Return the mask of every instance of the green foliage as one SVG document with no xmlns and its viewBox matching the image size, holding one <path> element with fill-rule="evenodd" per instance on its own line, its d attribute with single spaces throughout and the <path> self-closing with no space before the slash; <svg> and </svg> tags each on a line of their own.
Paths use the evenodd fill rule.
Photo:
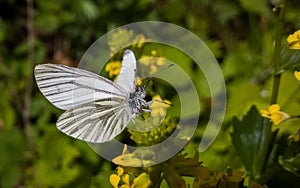
<svg viewBox="0 0 300 188">
<path fill-rule="evenodd" d="M 266 0 L 258 0 L 250 1 L 244 0 L 240 0 L 241 6 L 247 10 L 247 12 L 258 14 L 264 15 L 265 14 L 270 12 L 270 10 L 267 4 L 269 2 Z"/>
<path fill-rule="evenodd" d="M 299 155 L 300 149 L 300 144 L 299 140 L 297 141 L 292 141 L 288 143 L 287 148 L 284 154 L 279 156 L 278 159 L 278 161 L 281 166 L 281 167 L 299 177 L 300 175 L 300 153 Z"/>
<path fill-rule="evenodd" d="M 246 180 L 244 178 L 244 172 L 237 170 L 233 170 L 229 168 L 224 172 L 218 172 L 210 173 L 209 169 L 203 166 L 201 161 L 199 163 L 199 152 L 196 150 L 194 150 L 194 156 L 190 157 L 188 153 L 183 152 L 179 153 L 167 161 L 150 167 L 145 168 L 117 167 L 125 170 L 125 174 L 134 174 L 133 182 L 138 181 L 141 174 L 147 174 L 151 181 L 151 186 L 148 185 L 143 187 L 189 187 L 193 186 L 194 188 L 203 187 L 205 188 L 214 187 L 218 188 L 225 187 L 231 188 L 236 187 L 245 187 L 241 184 Z M 250 185 L 254 187 L 261 188 L 262 186 L 251 180 Z M 193 177 L 190 182 L 187 177 Z M 124 177 L 123 173 L 120 177 Z M 125 185 L 121 183 L 119 186 Z M 115 174 L 111 175 L 115 177 Z"/>
<path fill-rule="evenodd" d="M 263 168 L 266 160 L 269 155 L 271 150 L 272 150 L 275 137 L 276 137 L 277 131 L 271 133 L 271 125 L 269 120 L 262 117 L 258 111 L 255 106 L 252 106 L 248 113 L 244 116 L 242 120 L 240 121 L 236 118 L 233 119 L 233 133 L 231 134 L 232 138 L 232 142 L 237 151 L 238 154 L 241 158 L 244 165 L 246 169 L 254 179 L 260 179 L 263 173 Z"/>
<path fill-rule="evenodd" d="M 128 131 L 131 133 L 131 137 L 130 138 L 140 146 L 149 146 L 154 145 L 160 143 L 164 140 L 168 138 L 173 131 L 174 131 L 176 127 L 176 123 L 169 117 L 168 116 L 160 126 L 156 128 L 151 130 L 151 125 L 153 125 L 153 122 L 148 122 L 139 126 L 148 126 L 151 131 L 143 132 L 139 132 L 131 130 Z"/>
<path fill-rule="evenodd" d="M 1 131 L 0 134 L 0 154 L 1 152 L 0 159 L 0 186 L 4 188 L 16 186 L 19 182 L 19 180 L 22 176 L 23 172 L 22 165 L 25 161 L 26 141 L 23 134 L 18 131 L 12 130 L 8 130 L 6 131 Z"/>
<path fill-rule="evenodd" d="M 161 1 L 157 0 L 138 1 L 128 0 L 119 1 L 67 0 L 63 1 L 55 0 L 50 1 L 36 0 L 31 7 L 24 1 L 11 0 L 7 1 L 0 0 L 0 187 L 111 187 L 109 180 L 115 166 L 99 157 L 86 143 L 69 138 L 58 131 L 55 127 L 56 119 L 62 112 L 50 104 L 39 92 L 35 84 L 32 73 L 35 64 L 53 62 L 76 66 L 85 51 L 92 43 L 106 32 L 119 26 L 137 21 L 154 20 L 161 20 L 185 27 L 203 39 L 217 58 L 224 74 L 227 85 L 228 96 L 226 116 L 223 126 L 214 144 L 203 153 L 198 153 L 195 149 L 205 130 L 210 110 L 210 96 L 209 87 L 202 72 L 194 66 L 193 61 L 179 50 L 157 44 L 146 45 L 140 48 L 134 46 L 138 56 L 150 55 L 153 49 L 157 51 L 157 57 L 163 57 L 176 63 L 190 76 L 198 91 L 201 109 L 198 128 L 187 146 L 179 153 L 164 163 L 145 168 L 123 168 L 129 174 L 134 185 L 148 185 L 150 179 L 153 187 L 189 186 L 200 187 L 242 187 L 246 185 L 253 187 L 262 187 L 253 180 L 270 186 L 298 186 L 300 175 L 299 141 L 287 141 L 287 137 L 299 129 L 300 120 L 295 118 L 299 115 L 299 85 L 291 72 L 300 69 L 299 51 L 287 49 L 286 36 L 300 28 L 299 5 L 298 0 L 288 0 L 285 6 L 281 6 L 282 0 L 241 0 L 237 1 L 225 0 L 190 0 L 186 1 L 174 0 Z M 126 142 L 142 146 L 155 144 L 165 139 L 174 131 L 177 119 L 168 117 L 162 126 L 144 134 L 132 131 L 127 132 L 125 137 L 121 134 L 121 139 L 132 138 Z M 266 119 L 262 118 L 256 108 L 265 108 L 269 104 L 272 93 L 273 76 L 281 77 L 277 103 L 281 105 L 283 110 L 294 118 L 275 127 Z M 180 106 L 180 100 L 162 85 L 154 91 L 154 87 L 146 91 L 152 95 L 160 93 L 163 99 L 171 99 L 174 106 Z M 141 150 L 121 156 L 134 163 L 144 163 L 154 155 Z M 107 45 L 117 45 L 121 42 L 142 39 L 134 33 L 128 38 L 115 39 Z M 28 41 L 30 33 L 29 21 L 33 21 L 33 47 Z M 283 7 L 287 9 L 282 20 L 277 18 Z M 280 60 L 278 68 L 274 69 L 274 57 Z M 176 108 L 170 107 L 168 111 L 179 114 Z M 33 12 L 34 17 L 30 20 L 28 9 Z M 279 51 L 274 48 L 274 43 L 280 44 Z M 276 34 L 280 30 L 280 40 L 276 39 Z M 277 20 L 285 21 L 279 25 Z M 152 85 L 161 85 L 160 81 Z M 194 101 L 188 101 L 191 106 Z"/>
<path fill-rule="evenodd" d="M 35 176 L 34 180 L 36 180 L 35 185 L 40 185 L 38 186 L 46 187 L 50 186 L 55 182 L 57 186 L 62 186 L 66 185 L 78 177 L 80 169 L 79 170 L 79 165 L 74 164 L 76 159 L 79 155 L 79 151 L 70 144 L 65 137 L 59 137 L 54 126 L 48 129 L 50 130 L 45 130 L 45 136 L 40 139 L 37 149 L 39 154 L 39 158 L 36 163 L 34 175 Z"/>
</svg>

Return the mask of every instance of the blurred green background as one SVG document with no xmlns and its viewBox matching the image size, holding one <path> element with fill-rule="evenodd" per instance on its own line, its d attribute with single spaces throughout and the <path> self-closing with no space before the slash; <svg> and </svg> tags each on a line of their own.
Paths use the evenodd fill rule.
<svg viewBox="0 0 300 188">
<path fill-rule="evenodd" d="M 100 157 L 84 142 L 70 138 L 57 130 L 55 124 L 57 118 L 62 112 L 47 101 L 38 90 L 33 77 L 33 66 L 37 64 L 54 62 L 72 66 L 76 66 L 84 52 L 94 41 L 107 32 L 117 27 L 134 22 L 151 20 L 169 22 L 183 27 L 191 31 L 204 40 L 217 59 L 221 67 L 227 84 L 228 98 L 228 104 L 223 128 L 217 139 L 208 151 L 200 154 L 200 159 L 211 171 L 222 170 L 229 166 L 236 169 L 242 168 L 241 163 L 234 150 L 230 140 L 231 120 L 233 116 L 241 117 L 253 103 L 260 108 L 266 108 L 269 102 L 270 95 L 272 67 L 270 63 L 274 52 L 275 22 L 278 14 L 274 7 L 278 4 L 280 0 L 189 0 L 185 1 L 177 0 L 145 0 L 141 1 L 127 0 L 117 1 L 101 0 L 97 1 L 89 0 L 52 0 L 48 1 L 38 0 L 0 0 L 0 187 L 110 187 L 109 176 L 115 172 L 116 166 Z M 279 95 L 279 102 L 288 114 L 300 114 L 298 85 L 290 70 L 282 75 L 282 82 Z M 300 4 L 298 0 L 288 0 L 283 35 L 283 44 L 287 35 L 300 28 L 300 18 L 299 14 Z M 280 134 L 291 133 L 295 132 L 299 126 L 299 120 L 293 120 L 284 124 L 280 130 Z M 204 94 L 201 99 L 203 108 L 203 123 L 209 116 L 209 97 Z M 271 180 L 270 185 L 276 181 L 283 182 L 296 181 L 293 175 L 286 173 L 276 176 L 277 180 Z M 199 127 L 191 144 L 199 142 L 204 129 Z M 199 83 L 203 82 L 203 77 L 194 72 L 194 77 L 199 76 Z"/>
</svg>

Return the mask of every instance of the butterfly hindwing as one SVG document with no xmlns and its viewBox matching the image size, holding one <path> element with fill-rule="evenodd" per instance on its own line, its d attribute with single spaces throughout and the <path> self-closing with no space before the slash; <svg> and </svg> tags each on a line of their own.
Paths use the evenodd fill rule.
<svg viewBox="0 0 300 188">
<path fill-rule="evenodd" d="M 109 141 L 122 132 L 125 128 L 131 119 L 131 115 L 125 100 L 117 98 L 105 99 L 96 101 L 93 103 L 86 104 L 81 106 L 74 109 L 69 110 L 63 113 L 59 118 L 57 122 L 57 128 L 64 133 L 75 138 L 89 142 L 94 143 L 101 143 Z"/>
</svg>

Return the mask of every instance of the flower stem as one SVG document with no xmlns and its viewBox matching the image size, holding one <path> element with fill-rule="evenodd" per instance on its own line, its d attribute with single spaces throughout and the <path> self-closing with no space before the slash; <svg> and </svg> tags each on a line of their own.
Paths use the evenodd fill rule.
<svg viewBox="0 0 300 188">
<path fill-rule="evenodd" d="M 272 58 L 272 63 L 274 67 L 274 71 L 275 73 L 279 71 L 281 64 L 281 57 L 280 59 L 281 51 L 281 39 L 283 28 L 283 23 L 285 11 L 286 4 L 286 0 L 282 0 L 282 5 L 281 3 L 282 8 L 279 15 L 277 22 L 276 29 L 275 48 L 273 59 Z M 274 75 L 273 83 L 272 94 L 270 104 L 276 104 L 277 102 L 278 95 L 280 82 L 281 74 L 281 73 Z"/>
<path fill-rule="evenodd" d="M 294 115 L 290 116 L 290 119 L 299 118 L 300 118 L 300 115 Z"/>
</svg>

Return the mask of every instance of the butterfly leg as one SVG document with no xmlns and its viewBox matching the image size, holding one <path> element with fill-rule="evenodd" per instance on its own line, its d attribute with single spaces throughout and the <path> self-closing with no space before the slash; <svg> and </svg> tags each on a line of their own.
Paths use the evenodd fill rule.
<svg viewBox="0 0 300 188">
<path fill-rule="evenodd" d="M 145 100 L 143 103 L 143 106 L 147 107 L 151 105 L 154 101 L 154 100 L 150 101 L 147 102 Z"/>
<path fill-rule="evenodd" d="M 142 109 L 142 111 L 148 113 L 152 111 L 149 109 Z"/>
</svg>

